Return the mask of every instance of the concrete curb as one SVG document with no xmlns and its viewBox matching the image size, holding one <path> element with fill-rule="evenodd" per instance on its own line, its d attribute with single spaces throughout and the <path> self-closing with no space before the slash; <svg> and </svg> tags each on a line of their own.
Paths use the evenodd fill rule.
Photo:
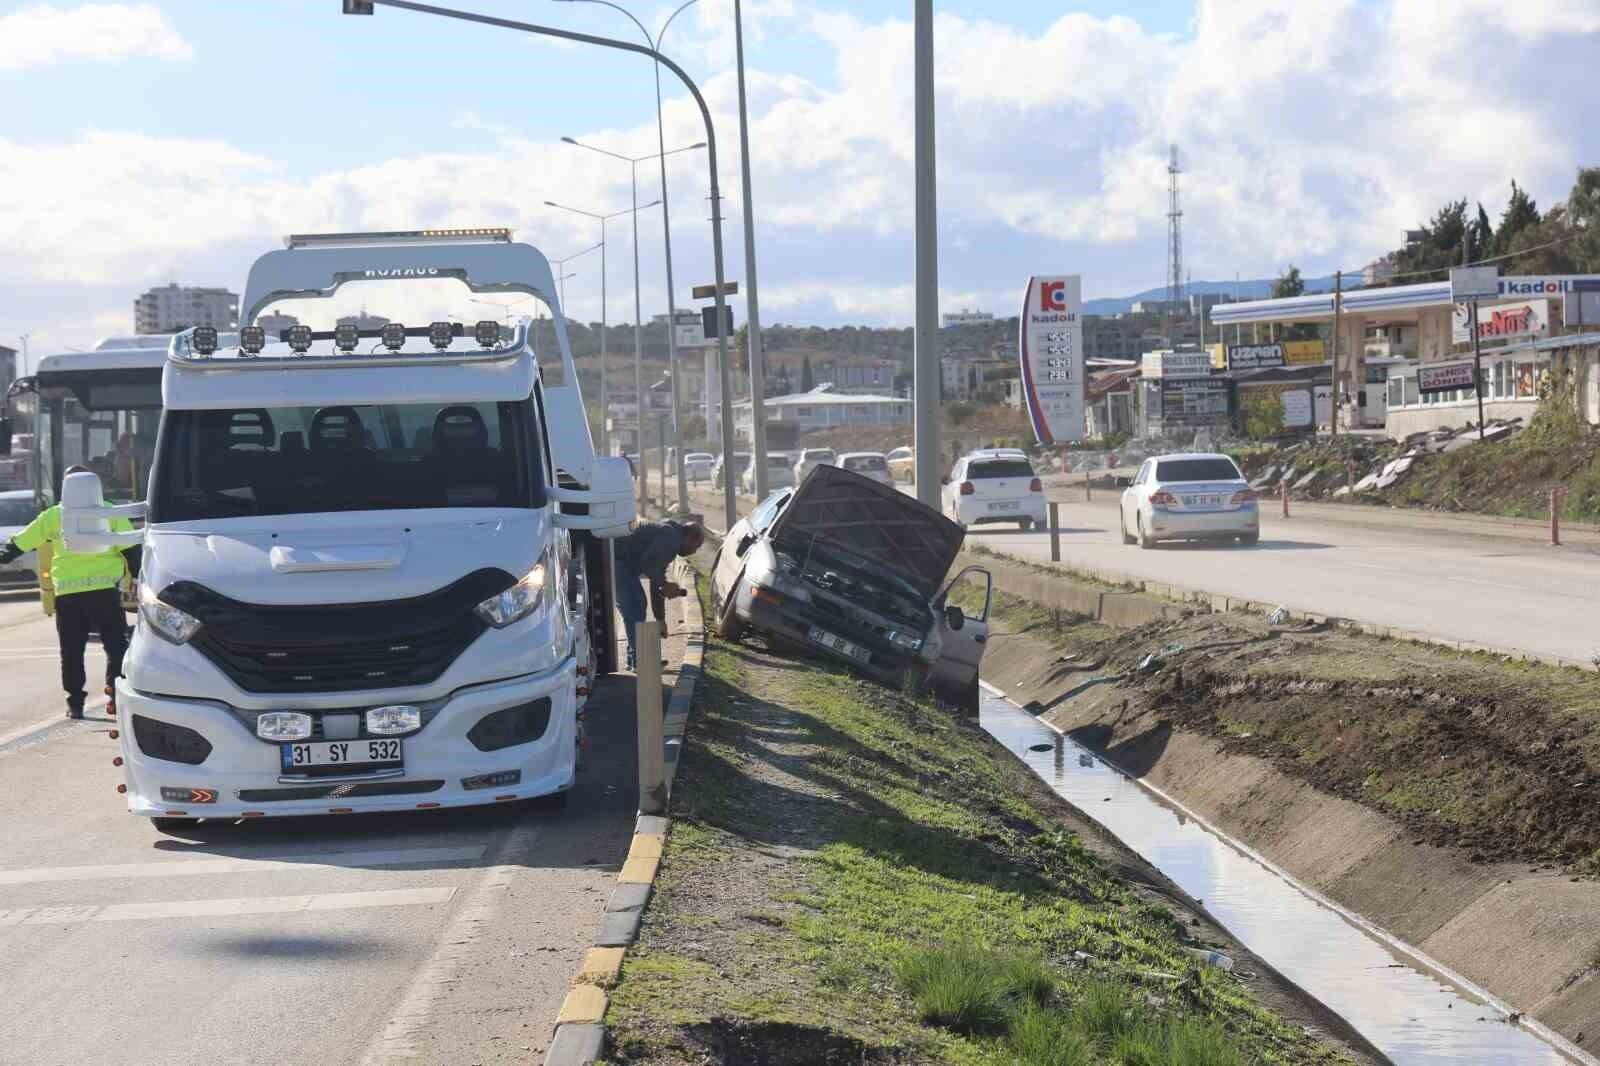
<svg viewBox="0 0 1600 1066">
<path fill-rule="evenodd" d="M 1244 612 L 1268 616 L 1280 606 L 1163 582 L 1113 570 L 1026 559 L 989 548 L 984 556 L 964 552 L 964 561 L 994 569 L 993 560 L 1001 560 L 1012 573 L 995 572 L 995 588 L 1045 607 L 1081 614 L 1122 629 L 1175 616 L 1173 603 L 1185 610 L 1206 613 Z M 1327 624 L 1382 639 L 1404 641 L 1463 652 L 1487 654 L 1505 659 L 1600 673 L 1600 662 L 1583 661 L 1520 649 L 1453 639 L 1309 611 L 1285 608 L 1289 622 Z M 1051 581 L 1058 575 L 1120 588 L 1125 591 L 1074 588 Z"/>
<path fill-rule="evenodd" d="M 545 1059 L 546 1066 L 583 1066 L 596 1061 L 602 1053 L 605 1033 L 603 1019 L 609 1004 L 609 990 L 617 983 L 627 947 L 635 940 L 659 867 L 670 820 L 667 816 L 638 815 L 631 845 L 603 914 L 596 937 L 558 1013 L 555 1034 Z M 668 796 L 674 781 L 694 691 L 702 669 L 705 642 L 704 622 L 697 595 L 684 597 L 685 654 L 665 710 L 664 739 Z"/>
</svg>

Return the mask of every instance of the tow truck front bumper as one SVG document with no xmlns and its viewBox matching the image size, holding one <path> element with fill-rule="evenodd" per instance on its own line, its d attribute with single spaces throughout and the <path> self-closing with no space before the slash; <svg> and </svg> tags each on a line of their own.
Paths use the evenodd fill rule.
<svg viewBox="0 0 1600 1066">
<path fill-rule="evenodd" d="M 576 661 L 569 658 L 551 671 L 460 689 L 448 696 L 418 732 L 402 737 L 403 761 L 401 768 L 344 776 L 310 776 L 283 772 L 279 744 L 260 740 L 231 708 L 217 701 L 178 699 L 137 692 L 122 678 L 117 683 L 117 722 L 130 812 L 146 817 L 241 818 L 430 809 L 508 802 L 562 791 L 572 786 L 576 767 L 578 729 L 575 699 Z M 480 720 L 495 712 L 537 703 L 541 698 L 550 700 L 547 724 L 538 738 L 489 751 L 482 751 L 467 735 Z M 136 717 L 197 732 L 211 748 L 198 763 L 175 761 L 142 750 L 139 734 L 152 735 L 149 721 L 135 722 Z M 299 710 L 292 698 L 286 697 L 280 710 Z"/>
</svg>

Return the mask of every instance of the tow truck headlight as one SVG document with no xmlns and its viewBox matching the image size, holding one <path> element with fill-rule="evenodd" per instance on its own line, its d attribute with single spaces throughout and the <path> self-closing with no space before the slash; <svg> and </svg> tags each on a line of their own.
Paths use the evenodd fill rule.
<svg viewBox="0 0 1600 1066">
<path fill-rule="evenodd" d="M 180 609 L 160 600 L 158 595 L 148 584 L 141 584 L 139 590 L 140 615 L 157 635 L 174 644 L 185 644 L 194 636 L 201 626 L 200 620 Z"/>
<path fill-rule="evenodd" d="M 390 735 L 408 733 L 421 728 L 421 712 L 419 708 L 409 705 L 388 705 L 370 709 L 365 712 L 365 726 L 369 733 L 380 735 Z"/>
<path fill-rule="evenodd" d="M 256 730 L 258 737 L 268 741 L 283 742 L 304 740 L 312 736 L 313 722 L 309 714 L 297 712 L 267 712 L 257 715 Z"/>
<path fill-rule="evenodd" d="M 504 591 L 479 603 L 475 609 L 481 618 L 496 628 L 504 628 L 543 609 L 551 601 L 553 584 L 550 569 L 550 552 L 548 546 L 533 567 L 520 581 Z"/>
</svg>

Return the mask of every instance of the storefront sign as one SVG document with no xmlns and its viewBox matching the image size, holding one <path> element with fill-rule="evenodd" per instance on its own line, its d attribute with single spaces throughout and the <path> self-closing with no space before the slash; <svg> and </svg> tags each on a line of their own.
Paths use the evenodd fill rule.
<svg viewBox="0 0 1600 1066">
<path fill-rule="evenodd" d="M 1284 426 L 1288 428 L 1304 428 L 1312 426 L 1312 399 L 1310 391 L 1305 389 L 1284 390 L 1280 397 L 1283 412 Z"/>
<path fill-rule="evenodd" d="M 1499 279 L 1499 293 L 1501 299 L 1524 297 L 1551 296 L 1558 297 L 1570 291 L 1580 282 L 1600 282 L 1600 275 L 1519 276 L 1507 276 Z"/>
<path fill-rule="evenodd" d="M 1426 394 L 1474 388 L 1474 365 L 1471 361 L 1419 366 L 1417 376 L 1419 393 Z"/>
<path fill-rule="evenodd" d="M 1317 340 L 1291 341 L 1283 343 L 1286 364 L 1291 366 L 1304 365 L 1319 365 L 1327 360 L 1325 342 L 1317 338 Z"/>
<path fill-rule="evenodd" d="M 1184 418 L 1199 418 L 1204 419 L 1225 417 L 1228 413 L 1228 382 L 1224 380 L 1214 380 L 1194 378 L 1163 382 L 1161 390 L 1162 415 L 1165 420 Z"/>
<path fill-rule="evenodd" d="M 1179 378 L 1208 377 L 1212 370 L 1212 360 L 1209 353 L 1202 351 L 1152 351 L 1142 356 L 1141 376 L 1145 378 Z"/>
<path fill-rule="evenodd" d="M 1043 445 L 1077 442 L 1085 435 L 1084 402 L 1085 375 L 1082 336 L 1081 275 L 1029 278 L 1019 321 L 1019 353 L 1024 400 L 1037 441 Z"/>
<path fill-rule="evenodd" d="M 1283 345 L 1275 343 L 1267 344 L 1235 345 L 1228 347 L 1228 370 L 1256 369 L 1281 367 L 1285 365 L 1285 354 Z"/>
<path fill-rule="evenodd" d="M 1542 335 L 1549 331 L 1549 301 L 1545 299 L 1531 299 L 1515 303 L 1478 306 L 1478 333 L 1481 340 L 1495 340 Z M 1453 316 L 1453 339 L 1455 343 L 1469 343 L 1472 339 L 1470 328 L 1471 307 L 1465 304 L 1455 304 Z"/>
</svg>

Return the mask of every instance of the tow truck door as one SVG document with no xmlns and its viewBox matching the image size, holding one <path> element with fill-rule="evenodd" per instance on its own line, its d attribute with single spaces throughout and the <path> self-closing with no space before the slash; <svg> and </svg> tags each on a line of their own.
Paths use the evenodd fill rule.
<svg viewBox="0 0 1600 1066">
<path fill-rule="evenodd" d="M 992 597 L 992 575 L 982 567 L 968 566 L 945 586 L 935 603 L 940 607 L 941 654 L 930 669 L 929 682 L 935 693 L 947 702 L 963 707 L 971 702 L 971 694 L 975 691 L 983 653 L 987 643 L 989 626 L 988 619 Z M 961 625 L 951 626 L 949 596 L 952 590 L 970 575 L 975 582 L 981 582 L 983 592 L 981 609 L 976 616 L 961 608 Z"/>
</svg>

